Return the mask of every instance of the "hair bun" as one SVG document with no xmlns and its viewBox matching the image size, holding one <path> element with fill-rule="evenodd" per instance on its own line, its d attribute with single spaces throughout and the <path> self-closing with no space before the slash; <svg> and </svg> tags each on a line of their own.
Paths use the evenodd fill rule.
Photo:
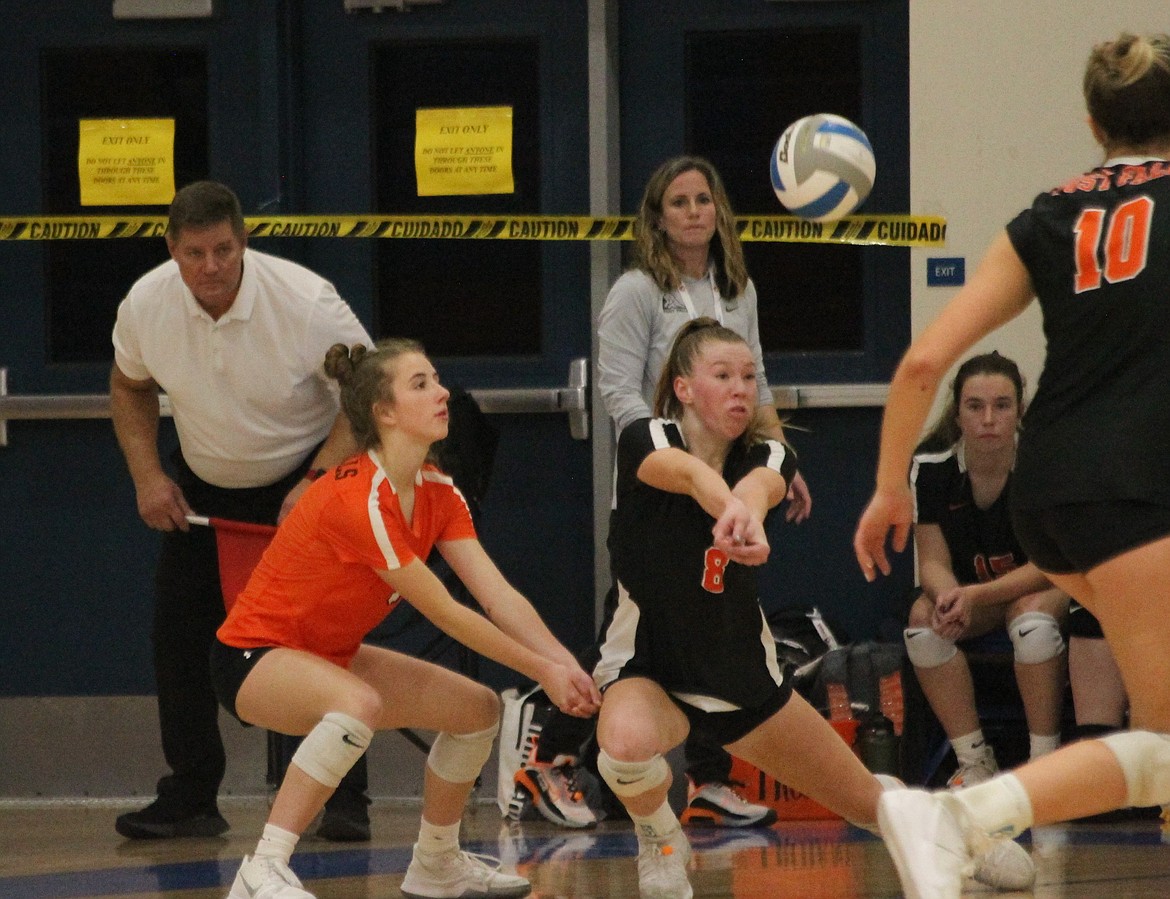
<svg viewBox="0 0 1170 899">
<path fill-rule="evenodd" d="M 331 346 L 325 356 L 324 369 L 327 375 L 344 385 L 351 381 L 355 367 L 366 352 L 366 347 L 359 344 L 355 345 L 351 348 L 339 343 Z"/>
</svg>

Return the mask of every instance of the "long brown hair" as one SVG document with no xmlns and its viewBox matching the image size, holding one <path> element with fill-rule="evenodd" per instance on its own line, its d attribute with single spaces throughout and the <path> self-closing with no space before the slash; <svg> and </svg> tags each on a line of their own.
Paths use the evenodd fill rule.
<svg viewBox="0 0 1170 899">
<path fill-rule="evenodd" d="M 668 160 L 659 166 L 648 180 L 634 226 L 634 265 L 648 274 L 663 291 L 677 290 L 682 282 L 681 273 L 667 246 L 665 232 L 661 227 L 664 195 L 672 182 L 679 176 L 689 171 L 697 171 L 705 177 L 710 189 L 716 213 L 716 227 L 710 246 L 710 260 L 714 263 L 716 284 L 722 296 L 732 298 L 740 296 L 747 287 L 748 275 L 734 216 L 726 190 L 714 166 L 703 157 L 679 156 Z"/>
</svg>

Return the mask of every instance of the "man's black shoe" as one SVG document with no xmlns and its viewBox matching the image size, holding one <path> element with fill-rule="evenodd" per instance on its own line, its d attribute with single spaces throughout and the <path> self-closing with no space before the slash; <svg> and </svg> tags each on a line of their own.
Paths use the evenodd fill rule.
<svg viewBox="0 0 1170 899">
<path fill-rule="evenodd" d="M 214 807 L 195 811 L 177 808 L 157 800 L 141 810 L 121 814 L 116 820 L 115 827 L 120 835 L 132 839 L 165 839 L 187 837 L 216 837 L 229 829 L 229 824 Z"/>
</svg>

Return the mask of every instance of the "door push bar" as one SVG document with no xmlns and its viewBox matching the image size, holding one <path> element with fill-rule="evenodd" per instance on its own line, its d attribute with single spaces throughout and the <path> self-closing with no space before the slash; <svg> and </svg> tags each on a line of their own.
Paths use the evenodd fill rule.
<svg viewBox="0 0 1170 899">
<path fill-rule="evenodd" d="M 568 386 L 543 388 L 488 388 L 467 390 L 483 412 L 489 414 L 561 413 L 568 415 L 571 437 L 586 441 L 590 435 L 588 396 L 589 359 L 578 358 L 569 361 Z M 7 423 L 12 420 L 87 419 L 111 418 L 110 402 L 108 394 L 76 395 L 9 395 L 7 388 L 7 367 L 0 367 L 0 447 L 7 446 Z M 165 416 L 171 416 L 170 403 L 165 394 L 160 394 L 160 413 Z"/>
</svg>

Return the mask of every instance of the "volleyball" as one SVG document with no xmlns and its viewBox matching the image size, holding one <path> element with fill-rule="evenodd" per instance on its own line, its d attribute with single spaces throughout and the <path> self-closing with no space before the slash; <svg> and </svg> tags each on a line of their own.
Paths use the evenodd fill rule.
<svg viewBox="0 0 1170 899">
<path fill-rule="evenodd" d="M 833 114 L 823 113 L 800 118 L 786 128 L 775 145 L 770 162 L 771 183 L 778 199 L 792 215 L 815 221 L 829 221 L 853 213 L 869 195 L 875 178 L 876 163 L 872 147 L 865 133 L 848 119 Z"/>
</svg>

